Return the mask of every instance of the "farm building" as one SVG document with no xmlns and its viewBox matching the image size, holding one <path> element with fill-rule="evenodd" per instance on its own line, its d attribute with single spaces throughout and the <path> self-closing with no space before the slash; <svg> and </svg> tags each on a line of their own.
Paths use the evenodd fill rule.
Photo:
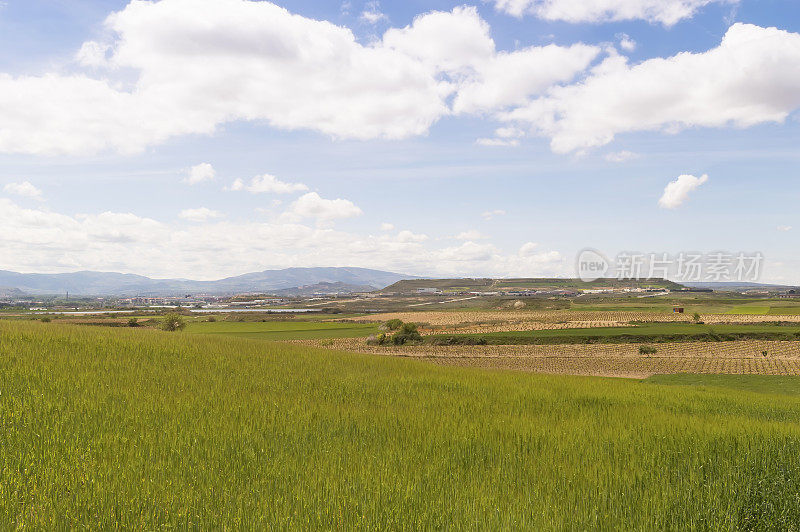
<svg viewBox="0 0 800 532">
<path fill-rule="evenodd" d="M 424 288 L 419 288 L 417 289 L 417 293 L 422 294 L 441 294 L 442 290 L 438 288 L 432 288 L 426 287 Z"/>
</svg>

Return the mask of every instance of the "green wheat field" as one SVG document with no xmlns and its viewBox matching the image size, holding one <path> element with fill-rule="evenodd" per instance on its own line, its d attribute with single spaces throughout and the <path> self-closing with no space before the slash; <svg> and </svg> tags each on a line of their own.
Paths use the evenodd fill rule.
<svg viewBox="0 0 800 532">
<path fill-rule="evenodd" d="M 434 366 L 420 361 L 333 352 L 229 336 L 0 321 L 0 519 L 6 528 L 167 528 L 570 529 L 798 529 L 800 518 L 800 403 L 796 381 L 784 380 L 779 393 L 764 393 L 758 382 L 709 378 L 687 383 L 678 378 L 643 381 L 539 375 Z"/>
</svg>

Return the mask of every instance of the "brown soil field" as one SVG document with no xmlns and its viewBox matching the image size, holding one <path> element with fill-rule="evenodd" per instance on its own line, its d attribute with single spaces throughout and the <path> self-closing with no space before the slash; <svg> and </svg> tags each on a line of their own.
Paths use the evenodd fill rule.
<svg viewBox="0 0 800 532">
<path fill-rule="evenodd" d="M 690 373 L 800 375 L 800 342 L 784 341 L 752 341 L 677 343 L 657 344 L 657 353 L 653 355 L 639 355 L 637 344 L 548 345 L 488 346 L 404 346 L 398 347 L 368 346 L 362 338 L 306 341 L 297 341 L 304 344 L 377 355 L 419 358 L 437 364 L 564 374 L 644 378 L 654 374 Z"/>
<path fill-rule="evenodd" d="M 562 328 L 579 328 L 609 326 L 622 326 L 635 322 L 653 323 L 664 322 L 689 323 L 693 322 L 692 315 L 686 314 L 646 312 L 609 311 L 482 311 L 448 312 L 444 311 L 383 313 L 354 318 L 346 318 L 341 321 L 380 323 L 393 319 L 420 324 L 422 329 L 444 333 L 451 332 L 473 332 L 477 333 L 509 331 L 540 330 Z M 706 314 L 701 317 L 706 324 L 748 324 L 774 322 L 800 323 L 800 315 L 760 315 Z"/>
</svg>

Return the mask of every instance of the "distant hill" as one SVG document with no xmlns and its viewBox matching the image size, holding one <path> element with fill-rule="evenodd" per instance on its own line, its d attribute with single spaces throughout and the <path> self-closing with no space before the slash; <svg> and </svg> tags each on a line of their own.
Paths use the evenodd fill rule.
<svg viewBox="0 0 800 532">
<path fill-rule="evenodd" d="M 0 286 L 0 297 L 5 298 L 23 297 L 25 294 L 24 292 L 16 288 L 4 287 Z"/>
<path fill-rule="evenodd" d="M 211 281 L 197 281 L 185 279 L 152 279 L 141 275 L 87 271 L 59 274 L 25 274 L 0 270 L 0 285 L 35 295 L 60 294 L 106 296 L 162 296 L 188 294 L 230 294 L 250 292 L 267 293 L 325 283 L 339 283 L 360 289 L 381 289 L 400 280 L 414 277 L 396 273 L 360 268 L 341 267 L 293 268 L 277 270 L 269 270 Z"/>
<path fill-rule="evenodd" d="M 315 284 L 272 291 L 276 295 L 287 297 L 306 297 L 318 295 L 328 295 L 351 294 L 359 292 L 365 292 L 374 291 L 375 287 L 364 285 L 355 285 L 339 282 L 330 283 L 329 281 Z"/>
</svg>

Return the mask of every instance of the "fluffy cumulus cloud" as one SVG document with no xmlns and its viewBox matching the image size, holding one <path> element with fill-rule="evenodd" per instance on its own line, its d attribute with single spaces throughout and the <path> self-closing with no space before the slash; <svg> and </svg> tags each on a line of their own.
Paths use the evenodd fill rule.
<svg viewBox="0 0 800 532">
<path fill-rule="evenodd" d="M 551 88 L 546 96 L 502 115 L 508 121 L 529 126 L 534 132 L 551 138 L 551 146 L 554 151 L 564 153 L 605 145 L 613 140 L 616 134 L 639 131 L 661 131 L 674 133 L 689 127 L 746 127 L 768 122 L 779 123 L 800 106 L 800 34 L 745 24 L 735 24 L 729 28 L 718 47 L 702 53 L 681 53 L 668 58 L 654 58 L 631 66 L 626 58 L 613 54 L 595 67 L 585 79 L 576 84 Z"/>
<path fill-rule="evenodd" d="M 683 19 L 690 18 L 704 6 L 714 3 L 737 3 L 738 0 L 562 0 L 494 0 L 496 9 L 517 17 L 529 14 L 547 20 L 555 20 L 576 23 L 585 22 L 596 23 L 639 19 L 670 26 Z"/>
<path fill-rule="evenodd" d="M 190 168 L 187 172 L 184 182 L 193 185 L 204 182 L 213 180 L 215 178 L 216 174 L 215 170 L 211 164 L 207 163 L 201 163 Z"/>
<path fill-rule="evenodd" d="M 705 174 L 699 177 L 691 175 L 685 174 L 680 176 L 666 186 L 658 203 L 663 208 L 670 209 L 674 209 L 682 205 L 688 198 L 689 194 L 708 181 L 708 176 Z"/>
<path fill-rule="evenodd" d="M 397 234 L 396 239 L 398 242 L 407 243 L 415 243 L 423 242 L 428 240 L 428 236 L 424 234 L 416 234 L 411 231 L 407 230 L 402 230 Z"/>
<path fill-rule="evenodd" d="M 323 198 L 315 192 L 309 192 L 296 200 L 291 206 L 287 214 L 300 218 L 312 218 L 321 221 L 328 221 L 355 217 L 363 214 L 362 210 L 352 202 L 341 198 L 332 200 Z"/>
<path fill-rule="evenodd" d="M 304 184 L 300 183 L 290 183 L 281 181 L 275 176 L 269 174 L 265 174 L 253 178 L 247 183 L 241 179 L 236 179 L 229 188 L 233 191 L 246 191 L 253 193 L 290 194 L 288 193 L 307 191 L 308 187 Z"/>
<path fill-rule="evenodd" d="M 531 47 L 511 52 L 497 52 L 487 25 L 473 8 L 457 8 L 451 12 L 435 12 L 420 16 L 409 27 L 389 30 L 373 44 L 360 44 L 350 29 L 294 14 L 270 2 L 243 0 L 162 0 L 158 2 L 135 1 L 106 19 L 108 42 L 87 41 L 76 54 L 76 64 L 87 68 L 72 73 L 20 76 L 0 74 L 0 152 L 44 154 L 85 153 L 112 150 L 130 154 L 182 134 L 213 134 L 223 124 L 236 120 L 259 121 L 284 130 L 310 129 L 335 138 L 372 139 L 399 139 L 426 133 L 439 118 L 454 113 L 478 112 L 518 104 L 555 83 L 571 80 L 591 62 L 600 49 L 587 45 Z"/>
<path fill-rule="evenodd" d="M 43 75 L 0 75 L 0 153 L 78 154 L 108 151 L 134 153 L 180 135 L 213 134 L 230 121 L 250 121 L 284 130 L 311 130 L 338 139 L 401 139 L 424 134 L 444 116 L 477 116 L 502 122 L 495 135 L 476 141 L 487 146 L 517 146 L 525 133 L 549 137 L 555 152 L 580 151 L 610 143 L 616 134 L 640 131 L 675 132 L 688 127 L 746 127 L 766 122 L 780 122 L 800 106 L 800 34 L 745 24 L 732 25 L 717 48 L 632 63 L 612 48 L 586 44 L 531 46 L 498 51 L 489 26 L 473 6 L 421 14 L 407 27 L 391 28 L 365 45 L 348 28 L 294 14 L 270 2 L 247 0 L 163 0 L 156 2 L 134 1 L 106 19 L 106 41 L 86 41 L 75 54 L 75 62 Z M 714 0 L 594 0 L 586 3 L 563 0 L 496 0 L 497 8 L 519 15 L 530 12 L 546 18 L 599 21 L 638 18 L 668 24 L 688 16 Z M 620 33 L 620 47 L 630 52 L 636 43 Z"/>
<path fill-rule="evenodd" d="M 439 275 L 550 276 L 566 273 L 566 266 L 561 255 L 553 251 L 505 253 L 488 243 L 465 242 L 453 248 L 435 248 L 426 236 L 408 231 L 374 236 L 345 232 L 329 227 L 284 220 L 280 217 L 264 222 L 236 222 L 212 217 L 202 224 L 172 224 L 128 213 L 105 212 L 72 216 L 41 209 L 23 208 L 7 198 L 0 198 L 0 245 L 4 251 L 0 259 L 0 269 L 42 271 L 42 265 L 47 264 L 47 271 L 108 270 L 140 273 L 156 277 L 179 277 L 211 279 L 274 267 L 356 264 L 419 275 Z"/>
<path fill-rule="evenodd" d="M 384 46 L 415 58 L 435 71 L 446 75 L 455 85 L 455 96 L 452 108 L 453 113 L 478 113 L 518 105 L 556 83 L 569 81 L 588 67 L 601 51 L 598 47 L 578 44 L 567 47 L 553 45 L 523 48 L 512 52 L 497 51 L 488 26 L 474 7 L 459 7 L 450 12 L 433 12 L 417 17 L 411 26 L 388 30 L 383 37 Z"/>
<path fill-rule="evenodd" d="M 24 181 L 22 182 L 15 182 L 9 183 L 4 186 L 4 192 L 15 195 L 29 198 L 40 199 L 42 198 L 42 191 L 28 181 Z"/>
<path fill-rule="evenodd" d="M 223 214 L 217 211 L 204 207 L 199 208 L 182 210 L 179 214 L 180 218 L 193 222 L 204 222 L 223 217 Z"/>
</svg>

